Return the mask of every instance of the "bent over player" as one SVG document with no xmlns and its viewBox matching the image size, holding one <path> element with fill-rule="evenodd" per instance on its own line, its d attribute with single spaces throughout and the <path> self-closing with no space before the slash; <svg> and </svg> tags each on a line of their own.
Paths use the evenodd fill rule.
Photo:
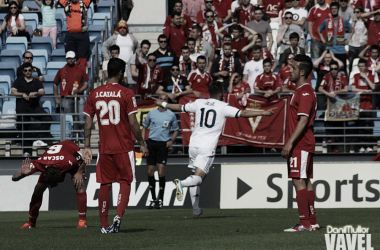
<svg viewBox="0 0 380 250">
<path fill-rule="evenodd" d="M 101 221 L 101 233 L 118 233 L 122 217 L 128 204 L 131 188 L 131 184 L 135 179 L 135 155 L 131 132 L 132 131 L 140 145 L 140 149 L 144 156 L 148 156 L 148 150 L 141 135 L 140 128 L 136 118 L 137 109 L 137 105 L 134 94 L 131 90 L 120 85 L 124 75 L 126 65 L 124 61 L 118 58 L 111 58 L 108 63 L 108 80 L 106 84 L 102 85 L 91 91 L 87 99 L 84 112 L 87 116 L 85 122 L 85 141 L 84 158 L 86 163 L 90 163 L 92 159 L 92 154 L 90 146 L 91 129 L 95 113 L 98 119 L 99 133 L 99 151 L 96 170 L 96 174 L 97 182 L 101 184 L 98 195 L 99 207 L 99 213 Z M 116 180 L 120 185 L 117 206 L 117 212 L 112 225 L 109 227 L 108 218 L 108 213 L 110 202 L 110 195 L 111 185 Z"/>
<path fill-rule="evenodd" d="M 184 180 L 174 180 L 177 189 L 176 196 L 180 202 L 183 198 L 183 187 L 190 187 L 189 190 L 193 208 L 193 216 L 196 220 L 203 213 L 203 209 L 199 208 L 199 202 L 200 186 L 208 173 L 215 156 L 215 149 L 225 121 L 227 117 L 244 117 L 246 118 L 258 116 L 271 116 L 273 113 L 273 108 L 265 111 L 240 110 L 234 107 L 229 106 L 227 103 L 223 102 L 223 84 L 219 82 L 213 82 L 209 87 L 210 99 L 198 99 L 194 102 L 183 105 L 179 104 L 169 104 L 160 100 L 156 99 L 156 105 L 173 110 L 192 113 L 196 113 L 196 121 L 194 130 L 190 138 L 189 151 L 189 168 L 191 168 L 194 174 L 189 176 Z"/>
<path fill-rule="evenodd" d="M 314 122 L 317 106 L 317 99 L 314 88 L 306 81 L 312 70 L 312 61 L 307 55 L 296 55 L 290 69 L 290 80 L 296 83 L 297 87 L 291 99 L 289 111 L 289 117 L 287 123 L 287 133 L 291 135 L 288 141 L 284 147 L 281 154 L 283 158 L 287 158 L 288 172 L 288 177 L 291 178 L 296 191 L 296 197 L 299 213 L 300 222 L 293 227 L 285 230 L 285 232 L 308 231 L 319 230 L 319 226 L 316 220 L 316 216 L 314 208 L 315 194 L 310 180 L 313 176 L 313 156 L 315 152 Z"/>
<path fill-rule="evenodd" d="M 22 229 L 35 228 L 37 219 L 39 214 L 39 210 L 41 206 L 43 194 L 47 187 L 51 187 L 52 188 L 58 185 L 58 182 L 63 182 L 66 173 L 70 173 L 76 190 L 76 195 L 78 207 L 79 219 L 77 228 L 87 228 L 86 220 L 87 204 L 86 206 L 87 199 L 86 190 L 83 183 L 85 168 L 85 163 L 82 157 L 82 151 L 77 145 L 70 141 L 64 141 L 50 147 L 36 160 L 32 161 L 28 158 L 23 161 L 22 165 L 21 172 L 17 172 L 13 175 L 12 180 L 17 181 L 38 171 L 41 172 L 38 182 L 35 187 L 30 204 L 29 215 L 29 221 L 19 228 Z"/>
</svg>

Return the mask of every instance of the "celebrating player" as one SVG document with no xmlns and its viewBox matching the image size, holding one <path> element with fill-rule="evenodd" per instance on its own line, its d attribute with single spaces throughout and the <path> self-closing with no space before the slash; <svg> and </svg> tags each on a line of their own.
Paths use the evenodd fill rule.
<svg viewBox="0 0 380 250">
<path fill-rule="evenodd" d="M 209 87 L 210 99 L 198 99 L 194 102 L 188 103 L 184 105 L 178 104 L 169 104 L 155 98 L 155 103 L 159 106 L 170 109 L 174 111 L 178 111 L 196 113 L 196 124 L 193 132 L 190 138 L 189 151 L 189 155 L 190 159 L 189 166 L 192 170 L 193 174 L 188 177 L 184 180 L 174 180 L 177 189 L 176 196 L 180 202 L 183 198 L 183 187 L 190 187 L 189 190 L 193 208 L 193 216 L 196 220 L 203 213 L 203 209 L 199 208 L 199 202 L 200 186 L 208 173 L 214 159 L 216 146 L 225 121 L 227 117 L 244 117 L 246 118 L 258 116 L 272 116 L 274 108 L 264 111 L 240 110 L 234 107 L 229 106 L 227 103 L 223 102 L 223 83 L 217 82 L 213 82 Z"/>
<path fill-rule="evenodd" d="M 118 233 L 122 217 L 128 204 L 131 187 L 130 185 L 135 179 L 135 169 L 134 146 L 131 135 L 131 130 L 139 143 L 143 156 L 147 156 L 148 152 L 141 134 L 139 125 L 136 118 L 137 106 L 133 91 L 118 84 L 122 81 L 126 65 L 124 61 L 118 58 L 111 58 L 108 64 L 108 79 L 107 83 L 91 91 L 88 97 L 84 113 L 87 115 L 84 128 L 85 140 L 84 158 L 86 163 L 90 163 L 92 159 L 92 154 L 90 146 L 91 129 L 95 113 L 98 117 L 99 135 L 99 153 L 96 170 L 97 182 L 101 184 L 98 195 L 99 207 L 99 211 L 101 222 L 101 233 Z M 110 202 L 109 194 L 111 189 L 111 184 L 116 180 L 120 185 L 120 189 L 118 197 L 117 213 L 113 221 L 113 225 L 109 226 L 108 219 L 108 213 Z"/>
<path fill-rule="evenodd" d="M 293 184 L 296 190 L 296 197 L 299 213 L 300 223 L 291 228 L 285 230 L 285 232 L 308 231 L 319 230 L 319 226 L 316 220 L 316 216 L 314 208 L 315 193 L 310 180 L 313 176 L 313 156 L 315 152 L 315 140 L 313 131 L 314 129 L 313 124 L 316 113 L 317 105 L 317 99 L 313 87 L 306 81 L 311 72 L 313 67 L 311 59 L 305 55 L 296 55 L 290 69 L 290 80 L 296 83 L 297 88 L 294 93 L 290 103 L 289 116 L 287 124 L 287 133 L 291 135 L 288 141 L 284 147 L 281 154 L 283 158 L 287 158 L 288 172 L 288 177 L 292 179 Z"/>
<path fill-rule="evenodd" d="M 58 185 L 58 182 L 63 182 L 66 173 L 71 173 L 75 188 L 78 206 L 79 220 L 77 228 L 87 228 L 86 218 L 87 204 L 86 206 L 87 199 L 86 190 L 83 184 L 84 173 L 85 169 L 85 163 L 82 156 L 82 151 L 77 145 L 70 141 L 65 141 L 52 146 L 48 149 L 36 160 L 32 161 L 28 158 L 23 161 L 21 171 L 14 174 L 12 178 L 13 181 L 17 181 L 38 171 L 41 172 L 38 182 L 35 187 L 30 204 L 29 217 L 29 221 L 23 225 L 20 229 L 36 228 L 36 222 L 42 202 L 43 194 L 47 187 L 51 187 L 52 188 Z"/>
</svg>

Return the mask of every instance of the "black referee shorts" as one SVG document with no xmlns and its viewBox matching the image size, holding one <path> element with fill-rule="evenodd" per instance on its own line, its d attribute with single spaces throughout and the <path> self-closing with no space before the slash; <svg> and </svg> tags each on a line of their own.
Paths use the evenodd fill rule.
<svg viewBox="0 0 380 250">
<path fill-rule="evenodd" d="M 149 154 L 147 158 L 147 165 L 166 164 L 168 155 L 168 149 L 166 146 L 167 141 L 156 141 L 149 139 L 147 143 L 147 147 L 149 151 Z"/>
</svg>

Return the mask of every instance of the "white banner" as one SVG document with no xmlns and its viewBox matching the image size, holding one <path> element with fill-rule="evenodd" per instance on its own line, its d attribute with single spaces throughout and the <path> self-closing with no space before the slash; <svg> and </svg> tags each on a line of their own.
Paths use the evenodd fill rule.
<svg viewBox="0 0 380 250">
<path fill-rule="evenodd" d="M 290 178 L 288 180 L 287 168 L 286 163 L 280 164 L 266 164 L 239 165 L 222 165 L 221 170 L 221 179 L 220 208 L 224 209 L 247 208 L 288 208 L 297 207 L 295 198 L 296 194 Z M 316 194 L 316 208 L 348 208 L 371 207 L 380 207 L 380 164 L 376 162 L 371 163 L 314 163 L 314 177 L 312 181 Z"/>
</svg>

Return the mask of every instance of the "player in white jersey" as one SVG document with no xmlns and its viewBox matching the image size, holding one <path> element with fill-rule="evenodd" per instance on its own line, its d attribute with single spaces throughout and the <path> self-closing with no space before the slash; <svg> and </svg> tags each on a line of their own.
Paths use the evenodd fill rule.
<svg viewBox="0 0 380 250">
<path fill-rule="evenodd" d="M 225 121 L 229 117 L 244 117 L 246 118 L 258 116 L 269 116 L 273 114 L 273 108 L 265 111 L 240 110 L 234 107 L 229 106 L 227 103 L 223 102 L 223 85 L 219 82 L 213 82 L 209 87 L 210 99 L 198 99 L 194 102 L 188 103 L 184 105 L 178 104 L 169 104 L 156 99 L 155 103 L 160 106 L 176 111 L 196 113 L 196 124 L 193 132 L 190 138 L 189 151 L 189 168 L 192 169 L 193 175 L 188 176 L 185 180 L 173 180 L 177 188 L 176 195 L 180 202 L 183 198 L 183 187 L 189 187 L 189 190 L 193 208 L 193 216 L 196 220 L 203 213 L 203 209 L 199 208 L 199 203 L 200 185 L 208 173 L 209 169 L 213 162 L 215 155 L 215 149 Z"/>
</svg>

